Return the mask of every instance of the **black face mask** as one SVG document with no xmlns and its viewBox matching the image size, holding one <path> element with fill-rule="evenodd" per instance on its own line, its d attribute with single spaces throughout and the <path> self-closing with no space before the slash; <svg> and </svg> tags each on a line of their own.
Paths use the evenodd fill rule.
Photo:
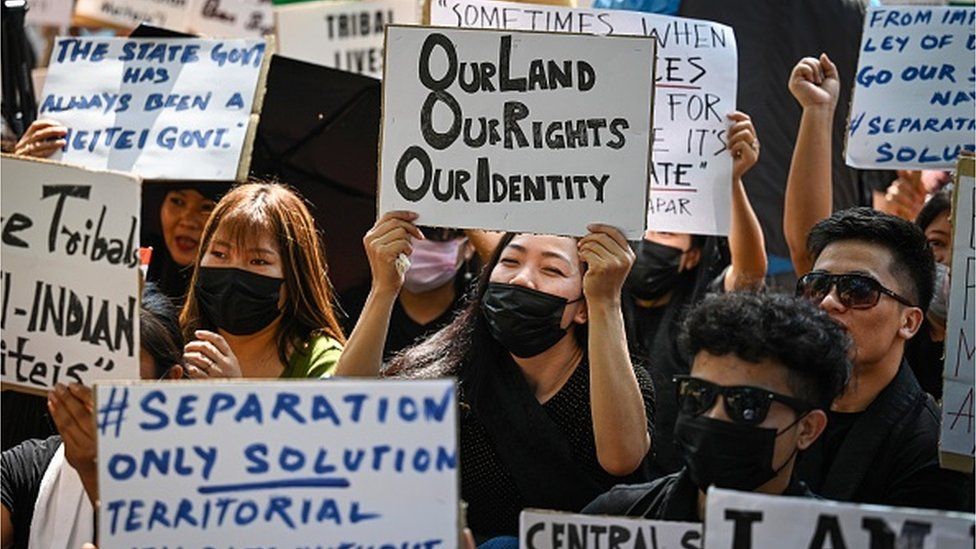
<svg viewBox="0 0 976 549">
<path fill-rule="evenodd" d="M 722 488 L 744 491 L 753 491 L 775 477 L 796 455 L 796 449 L 787 461 L 774 470 L 773 461 L 776 438 L 796 425 L 803 416 L 779 433 L 774 429 L 734 423 L 707 417 L 703 415 L 696 416 L 680 413 L 676 422 L 674 432 L 675 443 L 681 452 L 693 482 L 703 491 L 712 485 Z"/>
<path fill-rule="evenodd" d="M 490 282 L 482 300 L 482 310 L 492 335 L 504 348 L 517 357 L 524 358 L 538 355 L 555 345 L 568 331 L 560 326 L 566 305 L 571 302 L 564 298 L 516 285 Z"/>
<path fill-rule="evenodd" d="M 675 287 L 681 274 L 679 270 L 683 253 L 681 249 L 642 239 L 637 247 L 635 261 L 628 275 L 626 286 L 633 296 L 642 300 L 653 300 L 662 297 Z"/>
<path fill-rule="evenodd" d="M 281 314 L 278 304 L 283 279 L 268 277 L 237 268 L 223 268 L 199 267 L 195 289 L 201 313 L 206 320 L 216 327 L 234 335 L 248 335 L 256 333 L 269 325 Z"/>
</svg>

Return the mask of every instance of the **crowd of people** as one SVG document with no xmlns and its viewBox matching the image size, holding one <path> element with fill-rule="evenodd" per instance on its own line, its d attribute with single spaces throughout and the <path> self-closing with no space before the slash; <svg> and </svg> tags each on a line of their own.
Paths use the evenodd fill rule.
<svg viewBox="0 0 976 549">
<path fill-rule="evenodd" d="M 786 83 L 802 112 L 785 189 L 783 227 L 797 284 L 787 291 L 772 282 L 763 230 L 742 178 L 760 159 L 760 137 L 747 113 L 729 113 L 728 148 L 733 166 L 730 234 L 726 237 L 648 231 L 640 242 L 628 242 L 615 227 L 594 223 L 584 238 L 418 226 L 411 211 L 387 212 L 362 239 L 372 276 L 367 285 L 336 296 L 329 281 L 329 269 L 341 268 L 342 258 L 329 258 L 306 201 L 283 182 L 172 184 L 159 190 L 158 231 L 142 297 L 140 375 L 144 380 L 246 378 L 256 379 L 353 377 L 410 379 L 457 378 L 461 493 L 474 541 L 498 547 L 516 544 L 519 513 L 527 507 L 700 523 L 708 487 L 919 508 L 973 511 L 973 476 L 940 468 L 938 440 L 951 240 L 949 175 L 899 171 L 875 204 L 833 211 L 832 161 L 835 114 L 843 82 L 828 55 L 799 59 Z M 58 384 L 43 404 L 58 434 L 17 442 L 2 457 L 2 547 L 49 547 L 92 540 L 98 503 L 92 393 L 88 387 Z M 53 119 L 35 122 L 15 145 L 17 154 L 44 158 L 63 146 L 66 129 Z"/>
</svg>

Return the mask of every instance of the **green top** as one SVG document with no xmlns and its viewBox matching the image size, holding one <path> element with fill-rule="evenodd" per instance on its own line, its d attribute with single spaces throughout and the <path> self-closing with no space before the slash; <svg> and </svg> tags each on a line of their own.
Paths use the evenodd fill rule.
<svg viewBox="0 0 976 549">
<path fill-rule="evenodd" d="M 286 379 L 328 378 L 332 376 L 343 348 L 339 342 L 331 337 L 323 335 L 316 335 L 300 349 L 293 353 L 288 366 L 280 377 Z"/>
</svg>

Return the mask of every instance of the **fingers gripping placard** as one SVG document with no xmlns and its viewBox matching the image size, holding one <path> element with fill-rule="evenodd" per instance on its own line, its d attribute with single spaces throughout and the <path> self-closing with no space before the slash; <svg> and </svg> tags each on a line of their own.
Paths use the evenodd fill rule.
<svg viewBox="0 0 976 549">
<path fill-rule="evenodd" d="M 587 223 L 603 222 L 620 228 L 629 238 L 638 238 L 644 233 L 652 110 L 654 41 L 642 38 L 618 38 L 389 26 L 387 31 L 380 187 L 380 213 L 395 210 L 416 210 L 419 224 L 574 235 L 585 235 Z"/>
<path fill-rule="evenodd" d="M 4 157 L 2 163 L 2 248 L 3 266 L 0 281 L 2 300 L 2 378 L 5 386 L 34 391 L 48 390 L 56 383 L 81 382 L 86 384 L 99 379 L 138 379 L 139 336 L 138 249 L 140 197 L 140 179 L 119 173 L 98 172 L 46 162 Z"/>
</svg>

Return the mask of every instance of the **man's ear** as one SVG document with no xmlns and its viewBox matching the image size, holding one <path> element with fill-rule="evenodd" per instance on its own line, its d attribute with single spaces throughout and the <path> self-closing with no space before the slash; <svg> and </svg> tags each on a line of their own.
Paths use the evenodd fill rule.
<svg viewBox="0 0 976 549">
<path fill-rule="evenodd" d="M 573 317 L 573 322 L 577 324 L 586 324 L 588 321 L 588 317 L 587 302 L 584 296 L 577 303 L 577 308 L 576 312 Z"/>
<path fill-rule="evenodd" d="M 692 270 L 700 263 L 701 257 L 701 248 L 692 246 L 693 247 L 683 254 L 681 261 L 681 266 L 680 271 L 682 272 Z"/>
<path fill-rule="evenodd" d="M 904 307 L 902 312 L 901 325 L 898 332 L 899 336 L 906 340 L 911 339 L 917 333 L 920 328 L 925 316 L 921 309 L 914 307 Z"/>
<path fill-rule="evenodd" d="M 799 433 L 798 446 L 801 451 L 810 447 L 821 435 L 825 429 L 828 421 L 827 414 L 822 410 L 817 409 L 810 412 L 799 421 Z"/>
</svg>

